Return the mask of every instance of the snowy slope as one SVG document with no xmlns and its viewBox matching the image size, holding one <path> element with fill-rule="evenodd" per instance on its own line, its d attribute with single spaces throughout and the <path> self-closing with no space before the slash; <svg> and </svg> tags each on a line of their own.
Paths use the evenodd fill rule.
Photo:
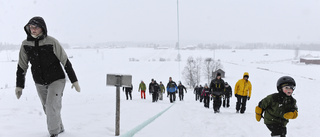
<svg viewBox="0 0 320 137">
<path fill-rule="evenodd" d="M 182 76 L 179 72 L 179 65 L 181 73 L 188 56 L 207 58 L 205 57 L 213 57 L 220 59 L 226 72 L 226 78 L 224 78 L 233 88 L 238 79 L 242 78 L 243 72 L 249 72 L 253 88 L 251 100 L 247 104 L 247 110 L 245 114 L 235 114 L 235 98 L 231 97 L 231 108 L 221 108 L 221 113 L 214 115 L 211 101 L 209 109 L 204 108 L 202 103 L 196 102 L 194 98 L 193 89 L 189 89 L 184 101 L 178 101 L 166 112 L 150 124 L 134 135 L 138 137 L 162 136 L 173 137 L 192 137 L 196 136 L 207 137 L 211 136 L 242 137 L 270 136 L 269 131 L 262 122 L 255 122 L 254 108 L 262 98 L 277 91 L 275 87 L 278 78 L 284 75 L 289 75 L 295 78 L 297 86 L 294 96 L 297 100 L 299 111 L 298 118 L 289 122 L 287 136 L 292 137 L 309 136 L 314 137 L 319 136 L 320 109 L 318 103 L 320 74 L 318 65 L 311 65 L 293 64 L 294 51 L 288 50 L 237 50 L 233 52 L 229 50 L 217 50 L 213 51 L 207 50 L 184 50 L 180 51 L 182 58 L 180 65 L 175 61 L 178 51 L 172 49 L 158 50 L 143 48 L 125 48 L 121 49 L 77 49 L 65 50 L 69 56 L 78 77 L 82 92 L 77 94 L 68 81 L 64 93 L 62 115 L 66 131 L 58 137 L 97 137 L 114 136 L 115 130 L 115 87 L 106 86 L 106 74 L 113 73 L 131 74 L 133 78 L 133 101 L 127 101 L 123 92 L 121 92 L 121 121 L 120 135 L 124 134 L 155 115 L 172 105 L 167 98 L 156 103 L 151 103 L 151 96 L 147 94 L 147 100 L 140 100 L 140 95 L 137 91 L 140 80 L 144 80 L 148 84 L 153 78 L 166 84 L 170 75 L 175 82 L 179 81 Z M 0 51 L 0 137 L 19 137 L 23 135 L 29 137 L 44 137 L 48 136 L 45 117 L 32 78 L 30 70 L 27 74 L 26 87 L 20 100 L 16 99 L 14 91 L 15 85 L 15 74 L 17 63 L 10 60 L 17 60 L 19 51 Z M 319 52 L 301 51 L 300 54 L 319 54 Z M 136 62 L 129 61 L 129 57 L 140 60 Z M 164 58 L 170 61 L 160 62 L 158 58 Z M 207 81 L 203 78 L 203 84 Z"/>
</svg>

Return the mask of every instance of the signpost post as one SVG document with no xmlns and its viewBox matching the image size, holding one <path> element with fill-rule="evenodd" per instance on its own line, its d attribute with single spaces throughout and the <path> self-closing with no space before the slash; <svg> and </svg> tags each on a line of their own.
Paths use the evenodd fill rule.
<svg viewBox="0 0 320 137">
<path fill-rule="evenodd" d="M 116 86 L 116 120 L 115 120 L 116 122 L 115 127 L 116 125 L 115 131 L 115 135 L 118 136 L 120 135 L 120 87 L 130 87 L 132 83 L 132 77 L 131 75 L 113 74 L 107 74 L 107 86 Z"/>
</svg>

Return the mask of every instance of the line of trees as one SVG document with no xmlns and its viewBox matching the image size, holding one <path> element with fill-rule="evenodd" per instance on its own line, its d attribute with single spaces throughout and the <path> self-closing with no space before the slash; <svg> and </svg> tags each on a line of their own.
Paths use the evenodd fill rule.
<svg viewBox="0 0 320 137">
<path fill-rule="evenodd" d="M 209 84 L 212 78 L 212 72 L 213 72 L 219 69 L 222 69 L 223 67 L 220 61 L 215 61 L 215 60 L 211 58 L 207 58 L 203 59 L 200 57 L 195 58 L 191 56 L 189 56 L 187 60 L 187 62 L 182 73 L 184 79 L 189 86 L 194 88 L 195 86 L 200 84 L 202 76 L 204 76 L 204 78 L 207 82 Z"/>
</svg>

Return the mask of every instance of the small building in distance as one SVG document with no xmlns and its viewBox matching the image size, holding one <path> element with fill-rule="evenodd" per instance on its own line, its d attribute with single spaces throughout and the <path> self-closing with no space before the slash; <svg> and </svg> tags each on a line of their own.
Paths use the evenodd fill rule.
<svg viewBox="0 0 320 137">
<path fill-rule="evenodd" d="M 320 58 L 310 57 L 301 57 L 300 59 L 300 63 L 311 64 L 320 64 Z"/>
<path fill-rule="evenodd" d="M 220 73 L 221 74 L 221 78 L 225 78 L 225 71 L 221 70 L 223 69 L 219 69 L 213 72 L 212 73 L 212 78 L 216 78 L 217 73 Z"/>
</svg>

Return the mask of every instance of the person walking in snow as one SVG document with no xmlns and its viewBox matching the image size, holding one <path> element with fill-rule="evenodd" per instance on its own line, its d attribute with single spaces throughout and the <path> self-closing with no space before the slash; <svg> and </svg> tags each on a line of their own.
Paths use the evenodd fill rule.
<svg viewBox="0 0 320 137">
<path fill-rule="evenodd" d="M 160 86 L 159 99 L 159 100 L 163 100 L 163 95 L 165 92 L 165 87 L 162 82 L 163 81 L 160 81 L 160 85 L 158 86 Z"/>
<path fill-rule="evenodd" d="M 263 118 L 264 118 L 264 122 L 269 130 L 271 131 L 271 136 L 274 137 L 285 137 L 287 132 L 287 130 L 286 126 L 289 121 L 289 119 L 296 119 L 298 116 L 298 109 L 296 103 L 296 101 L 292 96 L 293 91 L 295 90 L 296 84 L 295 80 L 292 77 L 288 76 L 283 76 L 278 79 L 277 83 L 277 87 L 278 93 L 276 93 L 269 95 L 260 101 L 256 107 L 255 111 L 256 113 L 256 119 L 258 122 Z"/>
<path fill-rule="evenodd" d="M 155 80 L 153 79 L 151 79 L 151 82 L 149 84 L 149 94 L 153 95 L 152 96 L 152 102 L 155 102 L 155 98 L 154 98 L 156 95 L 152 93 L 155 93 L 155 86 L 154 88 L 155 84 Z"/>
<path fill-rule="evenodd" d="M 200 101 L 199 99 L 200 103 L 201 103 L 204 97 L 203 97 L 202 93 L 203 89 L 202 85 L 200 85 L 199 90 Z"/>
<path fill-rule="evenodd" d="M 126 100 L 128 100 L 130 96 L 130 100 L 132 100 L 132 91 L 133 87 L 132 83 L 130 87 L 123 87 L 123 89 L 121 90 L 125 91 L 126 96 Z"/>
<path fill-rule="evenodd" d="M 144 82 L 144 81 L 141 80 L 141 84 L 140 82 L 138 91 L 139 93 L 141 89 L 141 99 L 146 99 L 145 90 L 146 92 L 146 86 Z"/>
<path fill-rule="evenodd" d="M 156 80 L 154 80 L 153 89 L 152 98 L 152 102 L 157 102 L 159 97 L 160 87 L 158 83 L 157 84 Z"/>
<path fill-rule="evenodd" d="M 240 113 L 243 114 L 245 112 L 246 108 L 246 104 L 247 100 L 250 100 L 252 87 L 251 82 L 247 79 L 249 79 L 249 73 L 247 72 L 245 72 L 243 76 L 243 79 L 238 80 L 238 81 L 235 86 L 234 90 L 235 96 L 237 99 L 236 107 L 236 111 L 238 114 L 240 109 Z"/>
<path fill-rule="evenodd" d="M 175 101 L 176 97 L 176 95 L 175 95 L 177 91 L 177 87 L 176 83 L 172 80 L 172 77 L 169 77 L 169 82 L 167 84 L 167 88 L 166 86 L 167 90 L 168 94 L 169 92 L 170 98 L 170 103 L 173 103 Z"/>
<path fill-rule="evenodd" d="M 210 97 L 211 93 L 210 89 L 206 83 L 204 87 L 201 95 L 203 96 L 204 107 L 209 108 L 210 101 Z"/>
<path fill-rule="evenodd" d="M 210 89 L 212 93 L 213 101 L 213 108 L 215 113 L 219 113 L 220 112 L 220 108 L 222 103 L 222 97 L 224 93 L 225 87 L 225 83 L 223 79 L 221 79 L 221 73 L 217 73 L 216 78 L 211 81 L 210 85 Z"/>
<path fill-rule="evenodd" d="M 184 97 L 184 93 L 183 91 L 184 89 L 187 94 L 187 91 L 184 85 L 183 86 L 181 82 L 180 81 L 178 87 L 179 97 L 180 101 L 182 101 Z"/>
<path fill-rule="evenodd" d="M 230 107 L 230 99 L 232 96 L 232 89 L 230 85 L 226 82 L 225 83 L 225 90 L 223 100 L 223 107 L 228 107 L 226 108 Z"/>
<path fill-rule="evenodd" d="M 197 85 L 194 89 L 195 99 L 196 101 L 200 99 L 201 91 L 198 93 L 199 89 L 201 88 Z M 200 93 L 200 94 L 199 95 L 199 93 Z"/>
<path fill-rule="evenodd" d="M 23 88 L 25 87 L 25 78 L 28 67 L 29 61 L 31 65 L 31 71 L 33 75 L 33 79 L 44 111 L 46 115 L 47 121 L 47 126 L 51 137 L 57 137 L 60 133 L 64 132 L 64 128 L 61 117 L 62 100 L 63 92 L 65 85 L 66 81 L 65 76 L 65 72 L 68 76 L 72 84 L 72 88 L 75 87 L 76 92 L 80 92 L 80 87 L 75 73 L 66 53 L 60 44 L 56 39 L 52 37 L 47 34 L 47 28 L 44 19 L 38 16 L 30 19 L 28 23 L 23 27 L 27 35 L 27 39 L 23 41 L 20 49 L 18 65 L 16 75 L 16 87 L 15 92 L 18 99 L 21 97 Z M 63 67 L 65 71 L 64 73 Z"/>
</svg>

